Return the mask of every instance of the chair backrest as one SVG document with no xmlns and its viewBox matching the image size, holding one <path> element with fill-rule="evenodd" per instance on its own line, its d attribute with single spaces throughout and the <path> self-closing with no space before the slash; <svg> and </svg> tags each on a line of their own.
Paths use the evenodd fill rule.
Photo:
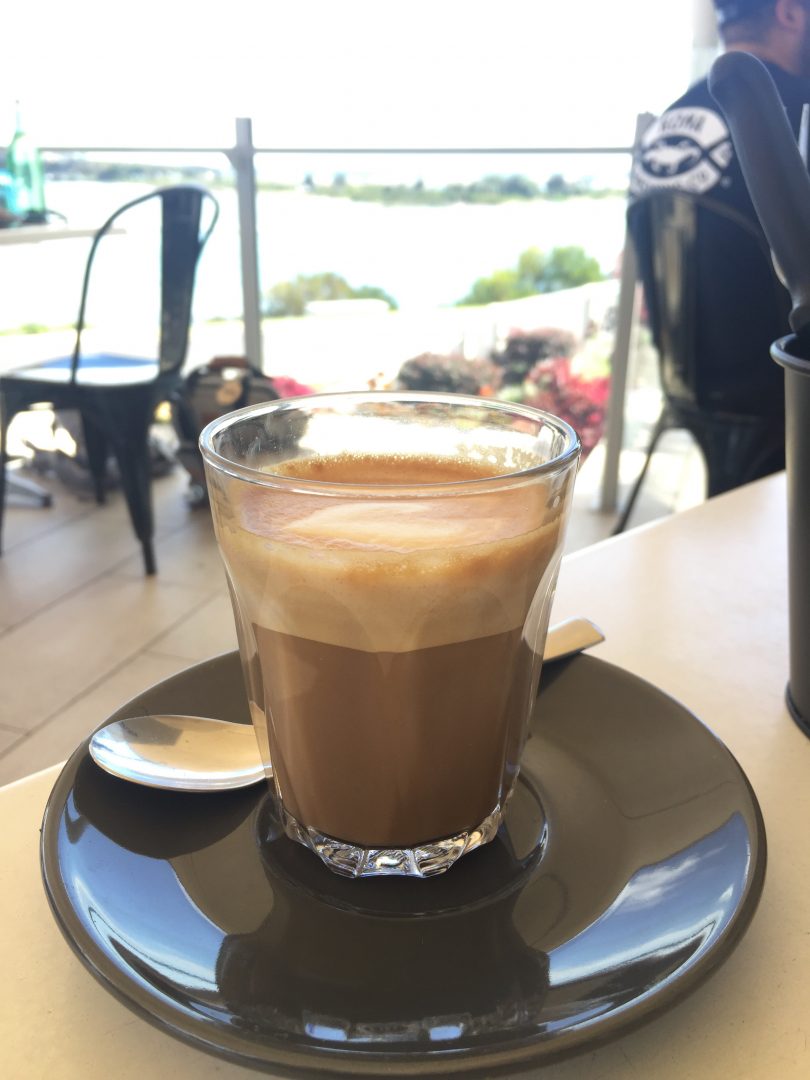
<svg viewBox="0 0 810 1080">
<path fill-rule="evenodd" d="M 158 353 L 159 371 L 161 375 L 179 372 L 187 354 L 196 271 L 200 255 L 216 223 L 219 213 L 218 201 L 204 188 L 190 183 L 161 188 L 132 200 L 116 210 L 97 231 L 93 240 L 85 269 L 72 362 L 72 379 L 81 363 L 81 340 L 84 329 L 90 280 L 100 242 L 122 223 L 121 219 L 136 207 L 155 200 L 160 204 L 160 323 Z"/>
<path fill-rule="evenodd" d="M 662 388 L 668 403 L 705 412 L 757 417 L 778 413 L 783 407 L 783 375 L 768 355 L 771 342 L 788 332 L 789 295 L 777 279 L 765 239 L 746 218 L 713 199 L 668 189 L 646 193 L 628 208 L 628 223 L 635 248 L 655 345 L 659 353 Z"/>
</svg>

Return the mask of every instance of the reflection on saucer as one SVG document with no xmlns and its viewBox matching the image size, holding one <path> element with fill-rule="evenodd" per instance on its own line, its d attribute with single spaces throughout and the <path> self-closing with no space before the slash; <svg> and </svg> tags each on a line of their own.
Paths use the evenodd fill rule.
<svg viewBox="0 0 810 1080">
<path fill-rule="evenodd" d="M 272 798 L 268 797 L 257 816 L 257 842 L 270 879 L 282 878 L 324 904 L 382 918 L 409 918 L 450 913 L 482 903 L 491 904 L 496 898 L 519 887 L 524 877 L 541 860 L 548 836 L 548 824 L 536 786 L 529 776 L 520 776 L 507 805 L 500 828 L 492 841 L 460 859 L 446 872 L 429 881 L 403 877 L 396 885 L 387 877 L 356 880 L 335 874 L 301 844 L 286 841 Z"/>
<path fill-rule="evenodd" d="M 74 811 L 66 816 L 67 838 L 76 843 L 83 830 L 92 827 L 129 852 L 155 859 L 171 859 L 180 855 L 198 851 L 231 834 L 257 805 L 256 787 L 209 794 L 167 791 L 146 787 L 109 775 L 86 756 L 77 769 L 72 795 Z"/>
<path fill-rule="evenodd" d="M 107 987 L 172 1033 L 243 1064 L 310 1074 L 322 1069 L 380 1075 L 521 1069 L 616 1034 L 673 1004 L 727 957 L 744 933 L 759 900 L 765 871 L 765 838 L 761 815 L 745 776 L 720 742 L 680 705 L 643 681 L 592 657 L 579 657 L 558 668 L 542 688 L 517 790 L 498 838 L 435 879 L 344 880 L 328 871 L 313 854 L 276 832 L 266 787 L 209 796 L 165 793 L 129 785 L 98 770 L 83 745 L 66 765 L 52 793 L 41 832 L 45 890 L 62 929 L 83 961 Z M 206 700 L 240 701 L 241 671 L 235 653 L 183 673 L 144 693 L 125 710 L 206 712 Z"/>
<path fill-rule="evenodd" d="M 515 865 L 506 843 L 495 841 L 469 859 L 471 867 L 465 883 L 475 882 L 472 904 L 460 902 L 466 884 L 455 887 L 456 907 L 442 910 L 447 896 L 422 897 L 420 914 L 407 917 L 401 881 L 347 882 L 330 873 L 312 854 L 283 837 L 276 842 L 279 852 L 266 857 L 268 867 L 286 863 L 286 873 L 274 875 L 274 908 L 257 932 L 226 937 L 216 962 L 216 980 L 230 1009 L 248 1021 L 309 1043 L 391 1044 L 392 1048 L 430 1050 L 440 1043 L 490 1037 L 514 1026 L 523 1027 L 541 1014 L 548 987 L 548 957 L 526 942 L 513 921 L 517 890 L 497 886 L 514 878 Z M 345 887 L 361 893 L 366 883 L 389 887 L 391 917 L 380 912 L 386 905 L 380 888 L 373 900 L 379 914 L 361 916 L 342 898 Z M 300 888 L 289 868 L 304 869 L 308 886 Z M 317 896 L 312 882 L 323 874 L 324 894 Z M 435 881 L 410 883 L 432 894 Z M 486 904 L 482 901 L 488 883 L 496 889 Z M 450 879 L 459 867 L 454 867 L 443 878 Z"/>
</svg>

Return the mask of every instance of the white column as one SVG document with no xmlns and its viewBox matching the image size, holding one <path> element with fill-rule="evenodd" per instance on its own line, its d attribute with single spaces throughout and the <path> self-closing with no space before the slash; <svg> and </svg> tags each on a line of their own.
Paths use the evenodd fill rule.
<svg viewBox="0 0 810 1080">
<path fill-rule="evenodd" d="M 637 266 L 634 246 L 629 232 L 626 227 L 622 259 L 614 348 L 611 360 L 611 377 L 610 394 L 604 440 L 605 446 L 605 455 L 599 503 L 599 509 L 603 512 L 610 512 L 616 509 L 619 486 L 619 473 L 624 431 L 624 412 L 626 400 L 627 380 L 637 287 Z M 651 113 L 638 114 L 633 144 L 634 149 L 640 142 L 645 132 L 655 118 Z"/>
<path fill-rule="evenodd" d="M 251 363 L 262 369 L 262 347 L 259 276 L 257 240 L 256 185 L 251 118 L 236 118 L 236 145 L 229 155 L 235 171 L 238 203 L 243 299 L 244 340 L 245 354 Z"/>
<path fill-rule="evenodd" d="M 693 40 L 691 74 L 690 84 L 704 78 L 720 49 L 720 42 L 717 27 L 716 15 L 712 0 L 692 0 L 693 14 Z"/>
</svg>

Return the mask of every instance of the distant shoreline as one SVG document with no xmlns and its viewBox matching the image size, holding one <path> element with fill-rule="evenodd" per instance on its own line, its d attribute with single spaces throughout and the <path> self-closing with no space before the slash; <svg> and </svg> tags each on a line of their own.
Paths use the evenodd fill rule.
<svg viewBox="0 0 810 1080">
<path fill-rule="evenodd" d="M 260 188 L 257 194 L 257 232 L 262 292 L 299 276 L 329 272 L 342 276 L 354 289 L 373 284 L 395 299 L 400 310 L 428 312 L 451 306 L 468 294 L 475 280 L 514 264 L 529 246 L 549 252 L 555 248 L 578 244 L 597 260 L 604 274 L 614 273 L 625 239 L 626 197 L 604 198 L 573 197 L 506 200 L 494 205 L 457 204 L 430 206 L 389 205 L 309 194 L 299 183 L 279 192 Z M 67 326 L 75 319 L 88 241 L 67 240 L 46 245 L 20 244 L 8 247 L 0 328 Z M 237 318 L 242 310 L 238 203 L 234 187 L 216 189 L 221 218 L 207 245 L 196 277 L 195 321 Z M 109 273 L 97 280 L 97 302 L 111 324 L 126 327 L 132 319 L 134 267 L 151 265 L 152 239 L 150 229 L 134 231 L 111 242 Z M 78 226 L 102 221 L 123 204 L 147 192 L 154 183 L 46 182 L 47 205 Z M 330 173 L 315 179 L 328 184 Z M 448 182 L 439 176 L 436 187 Z M 441 348 L 454 346 L 450 339 Z"/>
<path fill-rule="evenodd" d="M 492 174 L 470 183 L 453 183 L 438 187 L 429 187 L 419 180 L 412 184 L 352 184 L 338 171 L 331 184 L 315 183 L 308 174 L 297 184 L 258 180 L 256 189 L 271 192 L 296 191 L 323 197 L 348 199 L 355 202 L 370 202 L 390 206 L 444 206 L 456 204 L 491 205 L 512 201 L 561 201 L 571 198 L 606 198 L 624 195 L 623 191 L 607 187 L 595 188 L 589 182 L 567 180 L 559 173 L 551 176 L 544 187 L 520 174 L 504 176 Z M 49 160 L 47 156 L 44 162 L 45 178 L 48 183 L 86 182 L 163 184 L 194 182 L 217 188 L 233 186 L 231 180 L 218 170 L 202 166 L 165 167 L 111 162 L 95 162 L 73 157 Z"/>
</svg>

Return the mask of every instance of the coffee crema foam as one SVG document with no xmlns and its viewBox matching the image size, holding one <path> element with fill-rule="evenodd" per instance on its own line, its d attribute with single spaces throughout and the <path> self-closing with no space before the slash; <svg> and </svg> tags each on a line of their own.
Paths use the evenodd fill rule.
<svg viewBox="0 0 810 1080">
<path fill-rule="evenodd" d="M 218 537 L 250 622 L 280 633 L 369 652 L 402 652 L 494 635 L 522 627 L 541 577 L 558 547 L 562 497 L 551 506 L 548 482 L 534 478 L 499 489 L 435 496 L 412 492 L 350 495 L 298 492 L 228 480 L 230 490 L 219 506 Z M 390 456 L 358 457 L 349 454 L 326 458 L 294 459 L 274 471 L 289 478 L 366 485 L 422 485 L 495 478 L 498 474 L 491 464 L 447 459 Z"/>
</svg>

